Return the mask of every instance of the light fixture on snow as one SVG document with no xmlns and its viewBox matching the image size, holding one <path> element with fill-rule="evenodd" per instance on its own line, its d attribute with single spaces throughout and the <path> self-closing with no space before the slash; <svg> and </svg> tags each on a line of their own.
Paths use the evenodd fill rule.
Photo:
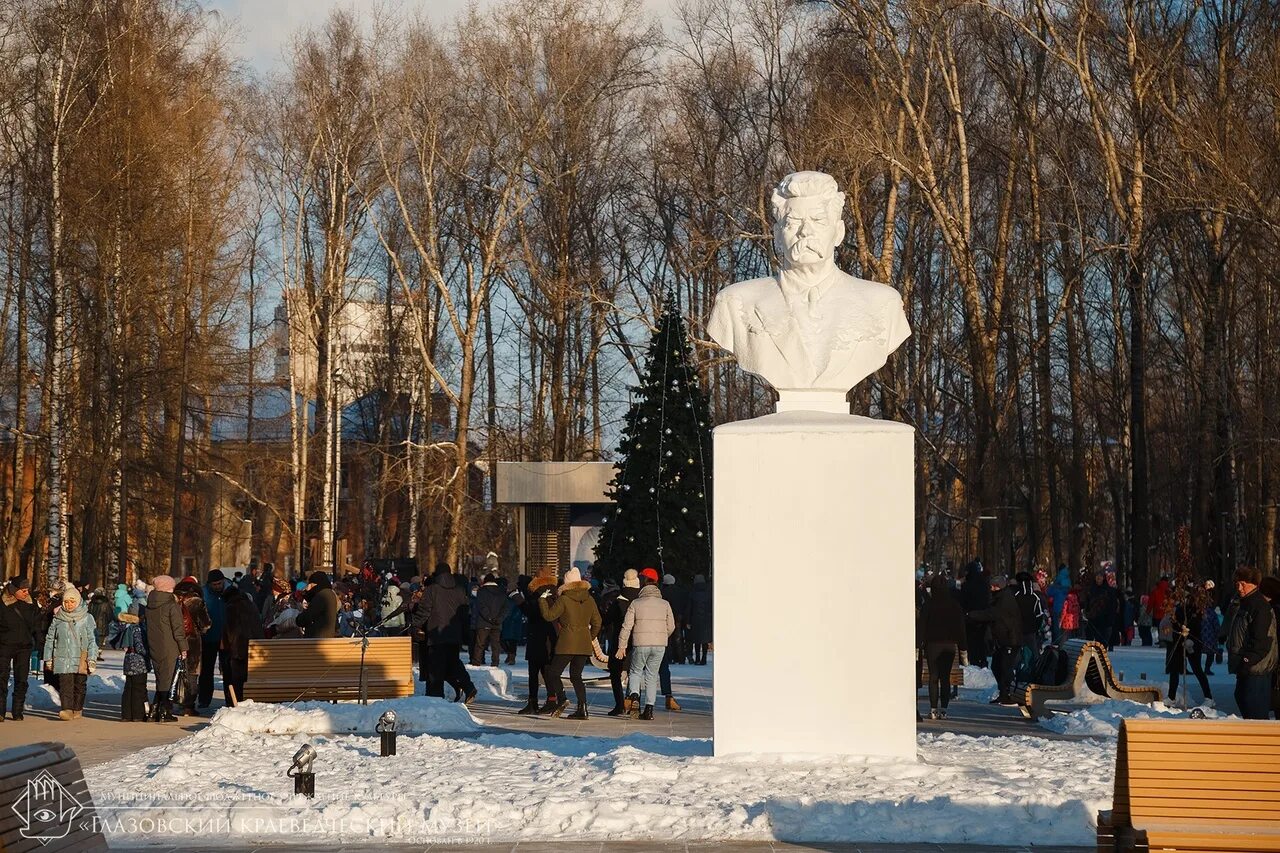
<svg viewBox="0 0 1280 853">
<path fill-rule="evenodd" d="M 381 735 L 381 757 L 395 756 L 397 752 L 396 738 L 397 734 L 397 717 L 394 710 L 388 710 L 381 715 L 375 729 Z"/>
<path fill-rule="evenodd" d="M 285 775 L 294 779 L 295 794 L 299 794 L 309 797 L 315 797 L 315 776 L 312 770 L 313 763 L 317 756 L 316 749 L 308 742 L 300 748 L 293 757 L 291 766 Z"/>
</svg>

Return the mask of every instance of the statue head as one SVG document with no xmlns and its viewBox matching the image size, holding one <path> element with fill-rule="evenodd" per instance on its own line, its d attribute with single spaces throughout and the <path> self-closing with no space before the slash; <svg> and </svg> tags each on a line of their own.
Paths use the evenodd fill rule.
<svg viewBox="0 0 1280 853">
<path fill-rule="evenodd" d="M 789 174 L 779 182 L 772 194 L 775 247 L 784 269 L 818 269 L 834 265 L 834 249 L 844 241 L 845 227 L 842 217 L 845 199 L 834 178 L 822 172 L 802 171 Z"/>
</svg>

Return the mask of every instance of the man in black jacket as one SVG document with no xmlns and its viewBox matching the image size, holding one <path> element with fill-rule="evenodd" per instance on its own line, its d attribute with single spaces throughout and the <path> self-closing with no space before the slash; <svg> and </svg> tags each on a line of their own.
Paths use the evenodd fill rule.
<svg viewBox="0 0 1280 853">
<path fill-rule="evenodd" d="M 1022 639 L 1022 618 L 1020 609 L 1006 577 L 998 576 L 992 578 L 991 585 L 996 590 L 991 608 L 970 612 L 967 617 L 976 622 L 989 624 L 993 651 L 992 666 L 999 690 L 999 696 L 991 703 L 1012 706 L 1017 704 L 1012 695 L 1014 680 L 1014 670 Z"/>
<path fill-rule="evenodd" d="M 467 591 L 444 562 L 436 566 L 432 582 L 424 592 L 412 619 L 412 634 L 425 636 L 427 647 L 426 660 L 419 663 L 426 668 L 426 696 L 444 697 L 443 685 L 446 681 L 457 691 L 465 693 L 464 702 L 468 704 L 475 699 L 477 691 L 460 658 L 460 649 L 466 639 L 469 628 L 469 601 Z"/>
<path fill-rule="evenodd" d="M 475 639 L 472 645 L 471 666 L 483 666 L 486 649 L 490 650 L 492 666 L 497 668 L 501 655 L 501 631 L 503 622 L 510 610 L 511 604 L 503 587 L 499 586 L 497 577 L 491 573 L 485 576 L 476 596 L 476 620 Z"/>
<path fill-rule="evenodd" d="M 0 720 L 4 720 L 4 702 L 7 693 L 10 669 L 13 673 L 14 685 L 11 712 L 13 720 L 22 720 L 35 633 L 39 616 L 38 610 L 31 600 L 29 584 L 25 577 L 18 576 L 4 586 L 0 598 L 0 692 Z"/>
<path fill-rule="evenodd" d="M 1278 660 L 1276 620 L 1271 608 L 1260 591 L 1261 573 L 1257 568 L 1240 567 L 1235 573 L 1235 585 L 1240 601 L 1229 627 L 1227 647 L 1229 669 L 1236 674 L 1235 696 L 1242 718 L 1268 720 L 1270 708 L 1271 674 L 1276 669 Z"/>
<path fill-rule="evenodd" d="M 617 717 L 626 713 L 625 696 L 621 678 L 622 673 L 629 670 L 629 658 L 617 659 L 615 655 L 620 645 L 620 634 L 628 609 L 638 596 L 640 589 L 639 575 L 635 569 L 629 569 L 624 572 L 622 586 L 610 598 L 605 607 L 602 620 L 601 635 L 607 641 L 605 651 L 608 658 L 610 682 L 616 705 L 607 715 Z"/>
</svg>

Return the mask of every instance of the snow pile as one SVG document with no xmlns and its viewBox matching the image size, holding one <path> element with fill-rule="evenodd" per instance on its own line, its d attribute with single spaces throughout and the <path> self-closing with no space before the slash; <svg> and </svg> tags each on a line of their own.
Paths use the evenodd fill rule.
<svg viewBox="0 0 1280 853">
<path fill-rule="evenodd" d="M 1094 839 L 1093 815 L 1111 799 L 1115 746 L 1110 740 L 1054 741 L 1024 736 L 981 738 L 944 734 L 919 736 L 919 761 L 875 760 L 814 756 L 713 758 L 710 742 L 637 735 L 622 739 L 544 736 L 488 730 L 470 738 L 400 737 L 397 757 L 378 758 L 376 738 L 346 735 L 309 738 L 317 751 L 315 800 L 296 797 L 285 773 L 294 752 L 308 738 L 272 736 L 216 724 L 178 743 L 151 748 L 85 771 L 110 841 L 119 846 L 217 835 L 240 846 L 289 842 L 331 847 L 373 839 L 416 844 L 615 839 L 680 841 L 765 840 L 996 844 L 1027 837 L 1048 845 L 1090 845 Z"/>
<path fill-rule="evenodd" d="M 86 682 L 86 703 L 100 703 L 119 704 L 124 691 L 125 679 L 123 673 L 117 672 L 96 673 L 89 675 Z M 53 685 L 45 684 L 40 676 L 31 676 L 25 706 L 29 710 L 57 711 L 61 709 L 59 693 Z"/>
<path fill-rule="evenodd" d="M 492 668 L 487 666 L 477 666 L 467 665 L 466 669 L 476 688 L 478 699 L 483 702 L 510 702 L 524 699 L 527 688 L 515 689 L 512 670 L 507 667 Z"/>
<path fill-rule="evenodd" d="M 403 734 L 457 734 L 475 731 L 481 726 L 464 705 L 437 698 L 417 696 L 403 699 L 372 701 L 367 705 L 350 702 L 301 702 L 290 705 L 261 703 L 245 700 L 235 707 L 223 707 L 211 719 L 211 728 L 248 734 L 278 735 L 359 733 L 372 734 L 381 715 L 388 710 L 396 711 L 398 731 Z"/>
<path fill-rule="evenodd" d="M 998 686 L 992 671 L 987 668 L 968 665 L 963 665 L 964 684 L 960 689 L 960 697 L 966 699 L 979 702 L 988 702 L 998 695 Z"/>
<path fill-rule="evenodd" d="M 1125 700 L 1113 700 L 1100 698 L 1098 702 L 1066 714 L 1057 714 L 1039 722 L 1042 727 L 1062 734 L 1117 738 L 1121 721 L 1125 719 L 1189 719 L 1193 709 L 1183 711 L 1160 702 L 1148 704 Z M 1207 719 L 1233 719 L 1211 707 L 1200 707 Z"/>
</svg>

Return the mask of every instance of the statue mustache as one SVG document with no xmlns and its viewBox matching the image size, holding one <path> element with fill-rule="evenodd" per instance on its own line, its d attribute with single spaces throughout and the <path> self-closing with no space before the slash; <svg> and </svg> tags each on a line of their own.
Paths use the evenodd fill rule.
<svg viewBox="0 0 1280 853">
<path fill-rule="evenodd" d="M 806 250 L 813 252 L 820 258 L 825 258 L 826 256 L 823 246 L 817 241 L 809 237 L 804 237 L 792 243 L 790 247 L 790 253 L 794 256 Z"/>
</svg>

